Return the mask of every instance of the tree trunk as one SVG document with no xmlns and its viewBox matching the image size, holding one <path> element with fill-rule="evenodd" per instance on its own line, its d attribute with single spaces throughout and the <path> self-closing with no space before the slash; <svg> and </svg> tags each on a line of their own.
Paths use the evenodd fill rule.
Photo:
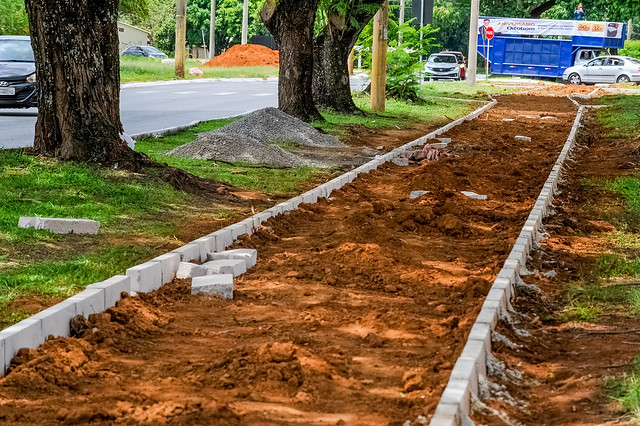
<svg viewBox="0 0 640 426">
<path fill-rule="evenodd" d="M 328 25 L 324 29 L 323 33 L 314 39 L 313 95 L 316 106 L 323 109 L 327 109 L 346 114 L 360 112 L 352 100 L 348 64 L 350 52 L 364 27 L 372 19 L 383 0 L 366 0 L 358 2 L 354 1 L 349 18 L 329 12 Z"/>
<path fill-rule="evenodd" d="M 312 86 L 313 53 L 312 49 L 313 37 L 313 29 L 318 0 L 266 0 L 261 13 L 261 19 L 278 43 L 280 58 L 278 88 L 278 97 L 279 109 L 304 121 L 323 120 L 313 101 Z"/>
<path fill-rule="evenodd" d="M 28 12 L 32 44 L 35 56 L 38 96 L 38 117 L 35 131 L 34 150 L 41 154 L 67 160 L 94 162 L 106 165 L 117 163 L 135 162 L 136 155 L 123 140 L 119 109 L 120 86 L 117 19 L 118 11 L 118 0 L 26 0 L 26 8 Z"/>
</svg>

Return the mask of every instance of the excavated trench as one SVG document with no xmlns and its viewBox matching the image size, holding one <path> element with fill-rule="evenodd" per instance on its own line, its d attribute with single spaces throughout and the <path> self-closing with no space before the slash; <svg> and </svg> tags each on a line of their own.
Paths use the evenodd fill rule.
<svg viewBox="0 0 640 426">
<path fill-rule="evenodd" d="M 390 163 L 360 178 L 315 205 L 304 205 L 290 214 L 270 219 L 254 236 L 242 238 L 238 246 L 258 249 L 258 265 L 237 279 L 234 301 L 189 295 L 189 282 L 177 280 L 154 293 L 125 299 L 106 313 L 92 316 L 82 338 L 52 339 L 36 350 L 22 350 L 14 360 L 12 372 L 0 381 L 0 419 L 6 423 L 27 424 L 52 422 L 79 423 L 316 424 L 400 424 L 431 416 L 491 283 L 506 258 L 570 130 L 576 109 L 567 98 L 526 95 L 499 96 L 498 104 L 475 120 L 462 124 L 443 136 L 453 138 L 450 147 L 437 161 L 401 167 Z M 471 191 L 487 196 L 486 201 L 465 197 L 460 191 Z M 408 195 L 415 190 L 431 191 L 414 200 Z M 516 135 L 532 137 L 530 142 L 516 142 Z"/>
</svg>

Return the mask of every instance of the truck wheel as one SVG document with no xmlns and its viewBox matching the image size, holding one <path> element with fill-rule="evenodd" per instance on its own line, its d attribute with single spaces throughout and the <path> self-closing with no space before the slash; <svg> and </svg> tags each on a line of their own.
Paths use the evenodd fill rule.
<svg viewBox="0 0 640 426">
<path fill-rule="evenodd" d="M 568 80 L 570 84 L 575 85 L 579 85 L 582 83 L 580 75 L 576 73 L 573 73 L 569 75 Z"/>
<path fill-rule="evenodd" d="M 630 78 L 626 75 L 620 75 L 617 79 L 617 83 L 626 83 L 630 82 Z"/>
</svg>

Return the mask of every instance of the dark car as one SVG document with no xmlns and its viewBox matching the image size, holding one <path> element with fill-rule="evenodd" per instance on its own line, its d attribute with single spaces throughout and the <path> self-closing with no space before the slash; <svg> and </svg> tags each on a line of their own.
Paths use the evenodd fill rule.
<svg viewBox="0 0 640 426">
<path fill-rule="evenodd" d="M 152 46 L 130 46 L 121 53 L 121 56 L 136 56 L 140 57 L 163 58 L 169 58 L 166 54 L 156 48 Z"/>
<path fill-rule="evenodd" d="M 35 65 L 34 56 L 31 45 L 29 36 L 0 36 L 0 108 L 22 108 L 37 107 L 37 101 Z"/>
</svg>

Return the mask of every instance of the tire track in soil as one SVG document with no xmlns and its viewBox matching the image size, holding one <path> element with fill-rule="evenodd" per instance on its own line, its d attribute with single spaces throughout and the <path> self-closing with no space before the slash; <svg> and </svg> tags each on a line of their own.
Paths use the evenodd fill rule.
<svg viewBox="0 0 640 426">
<path fill-rule="evenodd" d="M 55 418 L 58 422 L 245 424 L 398 424 L 432 414 L 486 294 L 518 234 L 570 130 L 576 110 L 568 99 L 527 95 L 500 96 L 498 104 L 476 120 L 464 124 L 443 135 L 454 140 L 448 155 L 435 162 L 403 167 L 387 164 L 332 194 L 332 198 L 273 219 L 251 237 L 244 237 L 238 246 L 258 248 L 259 264 L 237 280 L 235 301 L 189 296 L 188 282 L 178 280 L 152 294 L 123 300 L 118 307 L 93 317 L 83 339 L 62 338 L 49 341 L 37 350 L 22 350 L 16 359 L 14 371 L 0 381 L 0 419 L 10 423 L 37 423 Z M 459 194 L 462 189 L 488 195 L 488 201 L 474 200 Z M 429 194 L 411 201 L 407 195 L 413 190 L 430 190 Z M 514 143 L 515 135 L 532 136 L 532 143 Z M 519 115 L 554 115 L 550 120 L 528 119 Z"/>
</svg>

